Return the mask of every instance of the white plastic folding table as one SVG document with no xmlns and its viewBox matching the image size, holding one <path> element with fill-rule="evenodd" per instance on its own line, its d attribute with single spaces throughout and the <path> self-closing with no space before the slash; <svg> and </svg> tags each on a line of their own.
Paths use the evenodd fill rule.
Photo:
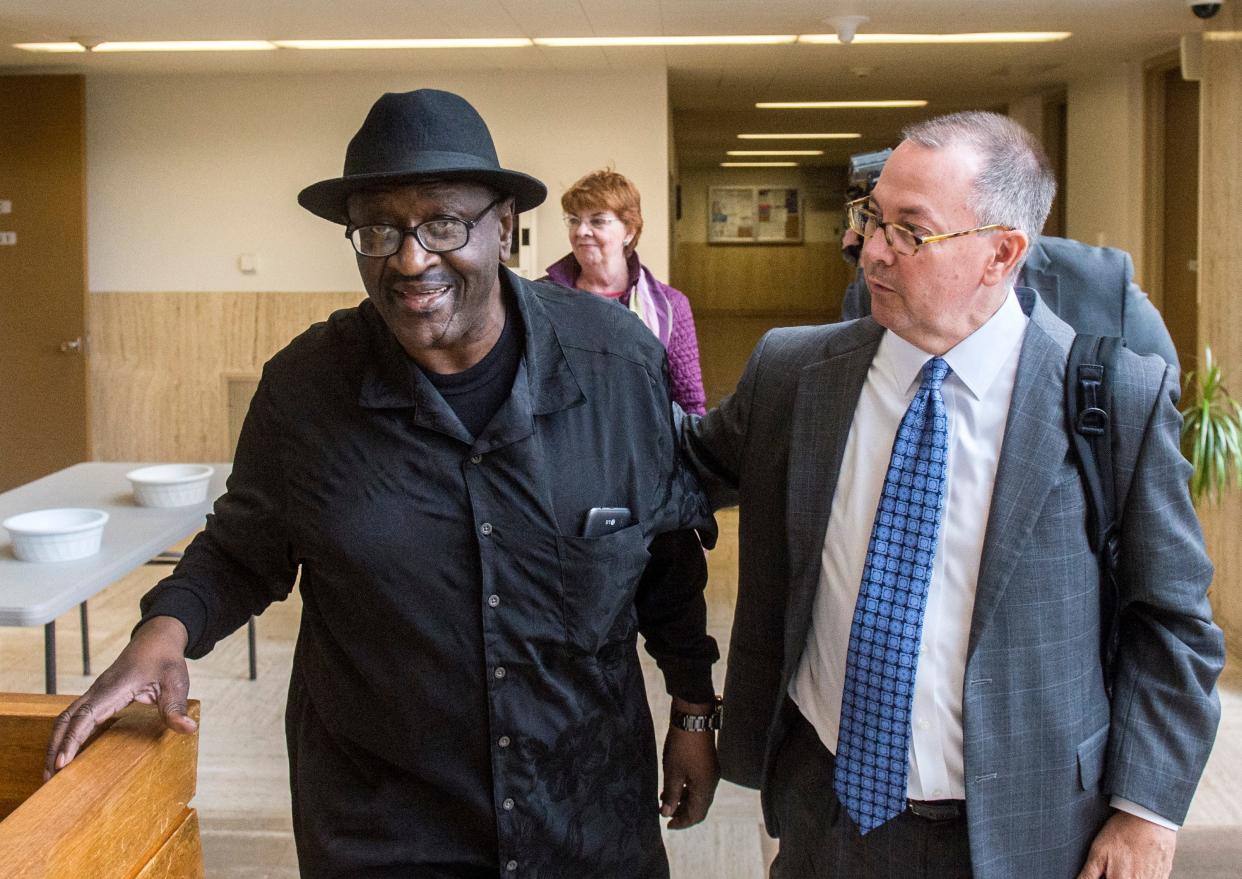
<svg viewBox="0 0 1242 879">
<path fill-rule="evenodd" d="M 170 508 L 140 507 L 134 501 L 125 473 L 145 465 L 140 463 L 91 462 L 74 465 L 0 495 L 0 520 L 29 510 L 63 507 L 85 507 L 105 510 L 109 514 L 99 554 L 69 562 L 39 563 L 20 561 L 13 554 L 9 534 L 0 528 L 0 626 L 44 626 L 46 692 L 56 693 L 55 619 L 78 604 L 81 613 L 84 674 L 90 674 L 87 600 L 124 575 L 156 558 L 161 552 L 201 528 L 214 500 L 223 493 L 232 464 L 215 463 L 206 501 L 190 506 Z M 252 648 L 251 677 L 255 674 Z"/>
</svg>

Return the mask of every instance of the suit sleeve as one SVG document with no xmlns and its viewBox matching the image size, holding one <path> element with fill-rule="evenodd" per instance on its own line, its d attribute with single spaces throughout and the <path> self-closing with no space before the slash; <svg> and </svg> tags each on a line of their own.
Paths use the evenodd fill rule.
<svg viewBox="0 0 1242 879">
<path fill-rule="evenodd" d="M 1220 713 L 1216 682 L 1224 662 L 1224 641 L 1220 629 L 1213 623 L 1206 593 L 1214 573 L 1187 487 L 1190 467 L 1179 449 L 1181 417 L 1177 409 L 1178 382 L 1176 369 L 1166 366 L 1142 436 L 1120 522 L 1122 554 L 1119 569 L 1121 616 L 1104 791 L 1145 807 L 1175 823 L 1182 824 L 1216 734 Z"/>
<path fill-rule="evenodd" d="M 756 383 L 761 369 L 764 351 L 771 337 L 770 331 L 760 341 L 750 358 L 735 392 L 724 399 L 720 405 L 701 417 L 678 413 L 681 452 L 685 461 L 695 474 L 706 493 L 713 510 L 738 504 L 738 488 L 743 457 L 746 447 Z"/>
<path fill-rule="evenodd" d="M 1179 358 L 1172 340 L 1161 314 L 1144 291 L 1133 280 L 1133 264 L 1130 255 L 1125 253 L 1125 264 L 1122 332 L 1125 338 L 1127 347 L 1141 355 L 1152 353 L 1159 355 L 1165 362 L 1176 370 L 1180 370 Z"/>
</svg>

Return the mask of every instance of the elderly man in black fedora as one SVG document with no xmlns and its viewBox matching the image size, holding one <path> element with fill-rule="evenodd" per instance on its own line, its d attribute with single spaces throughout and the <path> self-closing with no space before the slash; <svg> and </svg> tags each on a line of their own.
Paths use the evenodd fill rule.
<svg viewBox="0 0 1242 879">
<path fill-rule="evenodd" d="M 286 721 L 296 840 L 303 877 L 667 877 L 658 814 L 678 828 L 703 819 L 717 783 L 711 666 L 718 652 L 705 630 L 705 569 L 695 529 L 710 543 L 715 527 L 697 485 L 678 464 L 664 350 L 638 319 L 609 302 L 522 279 L 504 269 L 515 213 L 542 203 L 546 187 L 528 175 L 500 168 L 489 132 L 474 108 L 456 94 L 423 90 L 381 97 L 348 147 L 343 176 L 310 186 L 298 196 L 305 209 L 345 227 L 369 298 L 307 330 L 267 364 L 240 438 L 229 489 L 173 574 L 144 597 L 142 622 L 118 660 L 59 718 L 47 759 L 49 776 L 69 762 L 96 725 L 133 700 L 156 703 L 172 730 L 189 730 L 187 664 L 300 582 L 303 610 L 290 684 Z M 663 672 L 675 705 L 665 748 L 665 784 L 658 796 L 654 736 L 635 646 L 639 630 Z"/>
</svg>

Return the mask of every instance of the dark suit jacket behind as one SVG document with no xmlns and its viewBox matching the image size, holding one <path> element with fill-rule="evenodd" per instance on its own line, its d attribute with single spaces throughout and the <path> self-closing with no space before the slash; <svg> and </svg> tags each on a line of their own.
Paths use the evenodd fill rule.
<svg viewBox="0 0 1242 879">
<path fill-rule="evenodd" d="M 1079 241 L 1042 235 L 1033 245 L 1017 281 L 1019 285 L 1034 288 L 1048 307 L 1059 317 L 1080 333 L 1119 336 L 1125 339 L 1127 347 L 1139 354 L 1155 353 L 1176 369 L 1179 365 L 1175 348 L 1160 313 L 1133 279 L 1133 264 L 1130 255 L 1123 250 L 1091 246 Z M 870 293 L 860 271 L 843 295 L 842 320 L 851 320 L 871 314 Z"/>
<path fill-rule="evenodd" d="M 1099 653 L 1098 565 L 1087 544 L 1083 487 L 1070 453 L 1063 411 L 1063 380 L 1072 331 L 1025 289 L 1021 294 L 1032 318 L 1025 336 L 985 534 L 964 681 L 963 712 L 967 810 L 976 877 L 1074 877 L 1093 836 L 1108 813 L 1108 795 L 1121 795 L 1177 822 L 1183 819 L 1214 738 L 1220 710 L 1214 683 L 1223 663 L 1223 641 L 1204 594 L 1213 574 L 1186 488 L 1189 467 L 1178 451 L 1177 376 L 1158 359 L 1123 351 L 1116 381 L 1117 466 L 1122 528 L 1122 643 L 1112 701 L 1106 695 Z M 729 653 L 720 759 L 725 778 L 762 789 L 785 731 L 779 707 L 803 650 L 819 576 L 821 551 L 852 414 L 883 331 L 870 317 L 844 324 L 771 330 L 757 346 L 735 394 L 702 419 L 687 419 L 683 444 L 717 505 L 740 502 L 739 591 Z M 850 511 L 870 520 L 875 510 Z"/>
</svg>

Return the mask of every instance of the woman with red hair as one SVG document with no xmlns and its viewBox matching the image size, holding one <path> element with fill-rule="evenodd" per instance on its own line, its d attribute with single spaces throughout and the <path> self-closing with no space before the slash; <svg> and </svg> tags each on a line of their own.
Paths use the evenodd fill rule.
<svg viewBox="0 0 1242 879">
<path fill-rule="evenodd" d="M 640 318 L 661 341 L 668 353 L 673 398 L 687 413 L 704 414 L 705 402 L 694 321 L 689 301 L 683 293 L 657 280 L 640 261 L 635 249 L 643 227 L 639 192 L 631 181 L 619 173 L 605 169 L 585 175 L 563 194 L 561 201 L 572 251 L 547 269 L 548 278 L 558 284 L 614 300 Z"/>
</svg>

